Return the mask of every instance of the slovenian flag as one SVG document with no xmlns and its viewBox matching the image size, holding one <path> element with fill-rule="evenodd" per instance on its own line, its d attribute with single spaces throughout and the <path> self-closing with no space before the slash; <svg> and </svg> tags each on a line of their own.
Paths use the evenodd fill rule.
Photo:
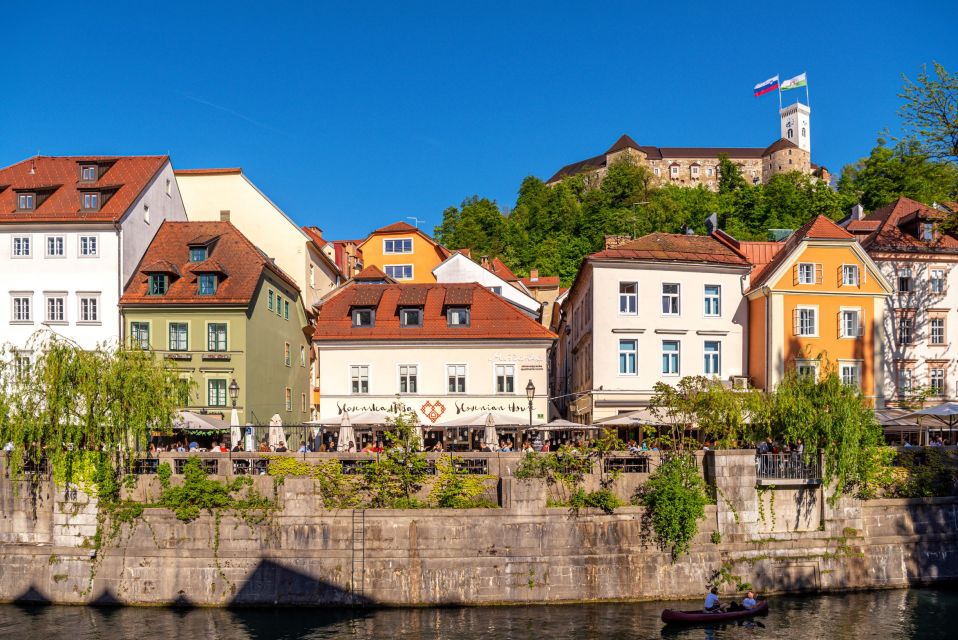
<svg viewBox="0 0 958 640">
<path fill-rule="evenodd" d="M 807 77 L 805 71 L 801 74 L 785 81 L 781 85 L 781 91 L 785 91 L 807 86 Z"/>
<path fill-rule="evenodd" d="M 757 97 L 775 90 L 779 88 L 779 76 L 777 75 L 769 79 L 754 86 L 754 96 Z"/>
</svg>

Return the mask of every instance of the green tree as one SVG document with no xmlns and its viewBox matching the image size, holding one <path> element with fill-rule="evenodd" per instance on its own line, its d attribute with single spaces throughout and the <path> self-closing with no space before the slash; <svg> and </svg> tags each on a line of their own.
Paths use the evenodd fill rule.
<svg viewBox="0 0 958 640">
<path fill-rule="evenodd" d="M 720 154 L 719 157 L 719 193 L 724 194 L 731 193 L 746 186 L 746 182 L 739 168 L 735 163 L 731 161 L 727 154 Z"/>
<path fill-rule="evenodd" d="M 709 502 L 706 483 L 699 471 L 695 455 L 691 453 L 674 455 L 663 462 L 650 476 L 646 483 L 638 491 L 635 501 L 647 509 L 644 520 L 650 526 L 656 543 L 663 549 L 670 551 L 673 562 L 689 550 L 689 546 L 698 531 L 698 521 L 705 518 L 705 506 Z"/>
<path fill-rule="evenodd" d="M 650 402 L 651 411 L 671 430 L 669 436 L 674 446 L 680 448 L 685 444 L 683 434 L 686 429 L 695 426 L 705 439 L 716 439 L 721 447 L 733 447 L 752 438 L 751 416 L 760 408 L 760 394 L 754 390 L 734 390 L 723 383 L 720 379 L 701 376 L 688 376 L 680 379 L 675 386 L 660 382 L 654 386 L 655 393 Z M 695 446 L 698 442 L 692 441 L 688 445 Z"/>
<path fill-rule="evenodd" d="M 386 449 L 377 460 L 369 462 L 362 467 L 363 481 L 362 488 L 369 496 L 369 507 L 374 508 L 413 508 L 421 505 L 415 494 L 422 488 L 428 472 L 428 463 L 425 455 L 420 450 L 422 446 L 416 426 L 416 418 L 414 413 L 403 413 L 392 419 L 384 434 Z"/>
<path fill-rule="evenodd" d="M 918 141 L 924 154 L 930 158 L 942 161 L 958 162 L 958 75 L 951 74 L 939 62 L 933 62 L 933 72 L 929 73 L 925 64 L 914 82 L 903 74 L 903 87 L 899 97 L 905 100 L 899 111 L 904 130 Z"/>
<path fill-rule="evenodd" d="M 178 374 L 148 351 L 101 347 L 86 350 L 69 341 L 47 333 L 38 333 L 29 346 L 35 357 L 28 365 L 15 349 L 7 348 L 0 356 L 0 441 L 14 444 L 8 459 L 11 473 L 19 476 L 28 462 L 36 467 L 42 457 L 52 464 L 56 477 L 66 482 L 92 479 L 78 478 L 77 473 L 88 465 L 90 454 L 97 459 L 92 467 L 102 467 L 102 457 L 115 469 L 130 464 L 138 448 L 145 446 L 151 431 L 170 429 L 176 409 L 179 392 Z"/>
</svg>

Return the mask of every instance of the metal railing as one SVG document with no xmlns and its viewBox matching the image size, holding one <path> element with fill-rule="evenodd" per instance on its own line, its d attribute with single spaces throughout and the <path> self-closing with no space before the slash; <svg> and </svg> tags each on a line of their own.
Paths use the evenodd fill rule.
<svg viewBox="0 0 958 640">
<path fill-rule="evenodd" d="M 770 453 L 756 454 L 757 478 L 762 479 L 789 480 L 800 480 L 820 482 L 822 477 L 820 460 L 818 455 L 814 454 L 806 461 L 803 454 L 795 453 Z"/>
<path fill-rule="evenodd" d="M 651 461 L 649 456 L 635 456 L 633 457 L 608 457 L 604 459 L 604 471 L 608 473 L 613 471 L 617 471 L 628 474 L 646 474 L 650 473 L 651 467 Z"/>
</svg>

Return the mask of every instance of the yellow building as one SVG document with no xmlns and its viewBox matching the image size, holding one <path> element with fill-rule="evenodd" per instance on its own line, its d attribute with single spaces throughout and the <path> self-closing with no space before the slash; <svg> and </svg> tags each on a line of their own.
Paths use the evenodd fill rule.
<svg viewBox="0 0 958 640">
<path fill-rule="evenodd" d="M 436 283 L 436 278 L 432 270 L 451 255 L 449 251 L 417 228 L 404 222 L 399 222 L 373 231 L 359 247 L 365 267 L 375 266 L 400 283 Z"/>
<path fill-rule="evenodd" d="M 789 369 L 795 368 L 800 372 L 819 375 L 826 365 L 834 368 L 844 382 L 860 387 L 864 395 L 878 406 L 882 406 L 883 370 L 883 342 L 881 338 L 886 300 L 893 291 L 879 269 L 857 241 L 854 236 L 823 216 L 818 216 L 794 233 L 785 242 L 735 242 L 754 265 L 747 297 L 749 308 L 748 371 L 755 387 L 773 389 Z"/>
</svg>

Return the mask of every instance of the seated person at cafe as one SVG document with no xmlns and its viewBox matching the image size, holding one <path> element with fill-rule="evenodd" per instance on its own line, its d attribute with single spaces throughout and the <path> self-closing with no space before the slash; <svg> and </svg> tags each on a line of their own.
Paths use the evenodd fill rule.
<svg viewBox="0 0 958 640">
<path fill-rule="evenodd" d="M 287 452 L 288 450 L 286 446 L 284 441 L 280 441 L 278 446 L 276 447 L 275 451 L 278 452 Z"/>
<path fill-rule="evenodd" d="M 443 452 L 443 446 L 442 441 L 437 441 L 437 443 L 433 446 L 431 450 L 434 452 Z"/>
<path fill-rule="evenodd" d="M 238 440 L 232 449 L 233 452 L 240 452 L 244 451 L 242 440 Z"/>
<path fill-rule="evenodd" d="M 309 452 L 309 450 L 308 445 L 304 442 L 298 450 L 298 453 L 305 453 Z"/>
</svg>

